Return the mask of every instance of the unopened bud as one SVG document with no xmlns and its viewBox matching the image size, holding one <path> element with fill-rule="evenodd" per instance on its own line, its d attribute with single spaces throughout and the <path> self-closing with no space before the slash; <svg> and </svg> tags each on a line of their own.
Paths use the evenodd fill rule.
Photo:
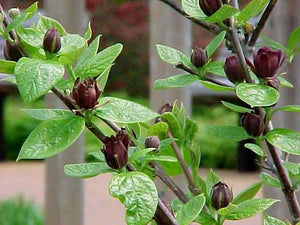
<svg viewBox="0 0 300 225">
<path fill-rule="evenodd" d="M 280 83 L 279 79 L 278 78 L 274 76 L 275 77 L 267 77 L 265 80 L 264 84 L 273 88 L 277 90 L 279 89 Z"/>
<path fill-rule="evenodd" d="M 158 149 L 160 145 L 160 141 L 158 137 L 159 136 L 150 136 L 146 138 L 145 141 L 145 147 L 148 148 L 153 148 Z"/>
<path fill-rule="evenodd" d="M 12 8 L 8 11 L 8 15 L 13 19 L 17 18 L 20 14 L 20 12 L 19 8 Z"/>
<path fill-rule="evenodd" d="M 60 35 L 58 31 L 55 27 L 53 27 L 48 30 L 44 36 L 43 42 L 43 46 L 44 50 L 45 50 L 51 53 L 55 53 L 59 51 L 61 47 L 61 40 Z"/>
<path fill-rule="evenodd" d="M 243 73 L 241 68 L 239 62 L 237 55 L 233 55 L 228 57 L 227 57 L 224 64 L 224 70 L 228 79 L 233 83 L 240 82 L 242 82 L 244 79 Z"/>
<path fill-rule="evenodd" d="M 22 56 L 19 50 L 13 45 L 9 43 L 10 42 L 6 40 L 6 43 L 3 50 L 3 54 L 5 59 L 8 60 L 17 62 Z"/>
<path fill-rule="evenodd" d="M 233 199 L 232 192 L 226 184 L 220 182 L 215 185 L 214 186 L 212 190 L 212 206 L 217 210 L 221 208 L 223 208 L 229 205 L 229 204 L 232 200 Z"/>
<path fill-rule="evenodd" d="M 208 59 L 207 53 L 205 49 L 199 48 L 195 48 L 197 49 L 193 50 L 191 57 L 191 59 L 190 59 L 193 65 L 197 68 L 202 67 L 207 63 Z"/>
<path fill-rule="evenodd" d="M 248 134 L 255 137 L 259 136 L 263 133 L 264 129 L 264 122 L 263 118 L 259 115 L 255 113 L 244 113 L 241 119 L 241 124 Z"/>
<path fill-rule="evenodd" d="M 205 14 L 208 16 L 210 16 L 215 13 L 218 9 L 220 9 L 222 5 L 222 1 L 220 0 L 199 0 L 199 3 L 200 7 L 204 13 Z"/>
<path fill-rule="evenodd" d="M 246 34 L 250 34 L 254 31 L 254 27 L 251 23 L 247 22 L 246 22 L 244 26 L 244 30 Z"/>
</svg>

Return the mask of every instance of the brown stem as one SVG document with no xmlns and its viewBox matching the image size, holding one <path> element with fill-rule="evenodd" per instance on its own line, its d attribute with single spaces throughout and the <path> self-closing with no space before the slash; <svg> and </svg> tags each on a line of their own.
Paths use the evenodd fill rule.
<svg viewBox="0 0 300 225">
<path fill-rule="evenodd" d="M 262 31 L 271 13 L 277 2 L 277 0 L 270 0 L 270 1 L 262 16 L 255 29 L 249 43 L 249 46 L 252 47 L 254 46 Z"/>
<path fill-rule="evenodd" d="M 176 156 L 180 164 L 187 179 L 188 183 L 188 187 L 193 194 L 196 195 L 200 194 L 200 191 L 197 187 L 196 189 L 195 183 L 193 179 L 193 177 L 187 165 L 184 160 L 182 155 L 175 141 L 174 140 L 171 144 L 171 145 Z M 173 136 L 170 131 L 169 133 L 168 131 L 168 136 L 169 138 L 173 138 Z"/>
<path fill-rule="evenodd" d="M 155 218 L 158 225 L 179 225 L 179 224 L 174 216 L 168 208 L 163 202 L 161 199 L 158 199 L 158 205 L 157 210 L 154 217 Z"/>
<path fill-rule="evenodd" d="M 180 200 L 184 203 L 187 203 L 188 201 L 188 199 L 184 192 L 177 186 L 174 182 L 165 172 L 160 166 L 153 162 L 150 162 L 150 166 L 154 168 L 154 172 L 156 176 L 160 178 L 169 188 L 178 198 Z"/>
<path fill-rule="evenodd" d="M 184 10 L 177 6 L 173 1 L 169 0 L 157 0 L 164 3 L 169 6 L 177 12 L 182 15 L 186 18 L 190 20 L 196 24 L 216 34 L 220 33 L 223 30 L 220 27 L 214 24 L 212 24 L 199 20 L 196 19 L 189 16 Z"/>
</svg>

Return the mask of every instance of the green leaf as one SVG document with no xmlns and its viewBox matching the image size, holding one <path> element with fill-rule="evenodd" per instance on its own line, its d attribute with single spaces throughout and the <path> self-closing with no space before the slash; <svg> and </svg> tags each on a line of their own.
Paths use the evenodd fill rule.
<svg viewBox="0 0 300 225">
<path fill-rule="evenodd" d="M 199 2 L 199 0 L 182 0 L 182 7 L 187 14 L 191 17 L 199 20 L 203 20 L 203 19 L 207 18 L 207 17 L 203 12 L 200 7 Z"/>
<path fill-rule="evenodd" d="M 300 43 L 300 26 L 295 29 L 293 31 L 290 35 L 288 39 L 288 43 L 287 44 L 289 49 L 297 49 L 295 48 L 299 47 Z"/>
<path fill-rule="evenodd" d="M 280 188 L 281 186 L 280 181 L 276 178 L 275 178 L 269 174 L 262 172 L 259 176 L 263 183 L 265 183 L 265 184 L 273 187 L 277 187 Z"/>
<path fill-rule="evenodd" d="M 25 103 L 31 102 L 39 98 L 45 94 L 51 89 L 52 89 L 57 82 L 63 78 L 64 72 L 64 66 L 54 61 L 37 59 L 33 59 L 22 57 L 18 62 L 15 68 L 15 74 L 18 87 L 21 96 Z"/>
<path fill-rule="evenodd" d="M 253 112 L 253 109 L 251 109 L 239 106 L 225 101 L 221 101 L 222 104 L 226 107 L 230 109 L 235 112 L 242 113 L 247 113 L 245 112 L 249 113 Z"/>
<path fill-rule="evenodd" d="M 195 219 L 195 223 L 196 222 L 202 225 L 216 225 L 217 223 L 215 219 L 210 215 L 207 213 L 203 211 L 199 214 L 199 216 Z"/>
<path fill-rule="evenodd" d="M 263 214 L 263 219 L 264 225 L 285 225 L 287 224 L 274 217 L 269 216 L 265 214 Z"/>
<path fill-rule="evenodd" d="M 210 73 L 224 77 L 226 77 L 226 75 L 223 68 L 223 62 L 219 61 L 213 61 L 208 63 L 203 67 L 204 69 L 204 73 Z"/>
<path fill-rule="evenodd" d="M 213 186 L 219 182 L 220 180 L 217 174 L 211 169 L 210 170 L 210 171 L 206 179 L 206 188 L 207 194 L 210 198 L 212 190 Z"/>
<path fill-rule="evenodd" d="M 178 161 L 175 157 L 171 156 L 164 156 L 160 155 L 162 156 L 150 156 L 146 158 L 148 161 L 155 161 L 170 162 L 176 162 Z"/>
<path fill-rule="evenodd" d="M 146 175 L 140 172 L 136 172 L 122 173 L 114 176 L 111 180 L 109 186 L 109 191 L 111 196 L 119 199 L 124 205 L 126 209 L 126 223 L 129 225 L 138 225 L 147 224 L 151 220 L 155 213 L 158 201 L 158 194 L 155 185 L 151 179 Z"/>
<path fill-rule="evenodd" d="M 216 51 L 223 41 L 225 37 L 226 33 L 226 31 L 223 31 L 217 35 L 207 46 L 206 49 L 208 57 L 209 59 L 215 51 Z M 199 0 L 198 3 L 199 5 Z"/>
<path fill-rule="evenodd" d="M 85 49 L 87 45 L 87 44 L 86 40 L 82 37 L 76 34 L 69 34 L 65 36 L 62 36 L 61 39 L 61 48 L 58 54 L 60 56 L 59 61 L 64 64 L 70 64 L 74 62 L 75 62 Z"/>
<path fill-rule="evenodd" d="M 69 164 L 64 166 L 64 172 L 66 176 L 68 176 L 78 178 L 88 178 L 96 176 L 100 174 L 101 174 L 113 171 L 106 163 L 84 163 L 82 164 Z"/>
<path fill-rule="evenodd" d="M 286 49 L 281 43 L 280 43 L 274 40 L 267 37 L 268 36 L 261 35 L 261 37 L 266 44 L 270 47 L 277 50 L 283 50 L 285 53 Z"/>
<path fill-rule="evenodd" d="M 238 206 L 237 210 L 234 211 L 229 214 L 227 214 L 225 218 L 229 220 L 239 220 L 251 217 L 258 213 L 260 213 L 267 209 L 268 208 L 273 204 L 279 200 L 263 198 L 261 199 L 252 199 L 244 201 L 238 204 Z"/>
<path fill-rule="evenodd" d="M 29 136 L 24 143 L 18 156 L 17 161 L 24 159 L 41 159 L 49 157 L 54 155 L 68 148 L 71 144 L 75 142 L 82 132 L 85 126 L 85 122 L 83 118 L 75 116 L 67 118 L 61 118 L 49 120 L 43 122 L 36 127 Z"/>
<path fill-rule="evenodd" d="M 251 18 L 259 14 L 265 7 L 269 1 L 270 0 L 252 0 L 250 3 L 243 8 L 237 17 L 237 20 L 241 22 L 246 22 Z"/>
<path fill-rule="evenodd" d="M 290 82 L 284 78 L 280 76 L 276 77 L 278 78 L 280 82 L 280 86 L 286 87 L 289 88 L 294 88 L 294 85 Z"/>
<path fill-rule="evenodd" d="M 208 18 L 206 21 L 209 23 L 217 23 L 222 22 L 226 19 L 236 14 L 239 10 L 231 6 L 224 4 L 219 10 L 209 17 Z"/>
<path fill-rule="evenodd" d="M 250 137 L 244 129 L 243 127 L 235 126 L 214 126 L 209 128 L 208 132 L 216 137 L 221 138 L 227 140 L 232 140 L 239 141 L 243 140 L 251 138 Z"/>
<path fill-rule="evenodd" d="M 300 113 L 300 105 L 286 105 L 281 107 L 280 107 L 274 110 L 274 113 L 280 111 L 284 111 L 293 112 Z"/>
<path fill-rule="evenodd" d="M 239 99 L 240 99 L 248 104 L 252 107 L 269 106 L 273 105 L 274 104 L 278 101 L 280 96 L 279 92 L 275 89 L 271 87 L 265 85 L 253 84 L 245 83 L 241 83 L 237 86 L 236 91 L 236 93 Z"/>
<path fill-rule="evenodd" d="M 75 67 L 74 71 L 76 75 L 82 78 L 86 78 L 89 76 L 96 76 L 104 72 L 107 68 L 111 66 L 122 50 L 123 46 L 123 45 L 119 43 L 106 48 L 105 49 L 98 53 L 93 57 L 81 64 Z"/>
<path fill-rule="evenodd" d="M 154 82 L 154 88 L 157 89 L 161 89 L 174 88 L 183 87 L 187 86 L 196 81 L 199 80 L 199 77 L 195 75 L 189 74 L 183 74 L 181 75 L 176 75 L 169 77 L 165 79 L 159 79 Z"/>
<path fill-rule="evenodd" d="M 181 140 L 182 139 L 184 134 L 183 133 L 182 129 L 178 120 L 172 113 L 168 112 L 167 112 L 163 114 L 162 113 L 161 117 L 163 121 L 167 122 L 167 123 L 169 126 L 170 130 L 172 134 L 177 140 Z"/>
<path fill-rule="evenodd" d="M 218 92 L 226 92 L 235 91 L 235 88 L 233 87 L 224 86 L 213 83 L 209 81 L 205 81 L 201 80 L 200 83 L 207 88 L 213 91 Z"/>
<path fill-rule="evenodd" d="M 106 162 L 105 157 L 103 153 L 100 151 L 98 150 L 96 151 L 91 152 L 87 155 L 90 155 L 100 162 Z"/>
<path fill-rule="evenodd" d="M 134 147 L 136 148 L 134 152 L 130 157 L 129 161 L 132 162 L 140 158 L 141 157 L 145 156 L 148 153 L 153 152 L 154 149 L 153 148 L 143 149 L 142 150 L 138 148 Z"/>
<path fill-rule="evenodd" d="M 159 116 L 158 114 L 147 108 L 143 106 L 136 103 L 130 101 L 112 97 L 103 97 L 102 99 L 101 97 L 99 103 L 102 104 L 106 103 L 105 105 L 95 110 L 95 114 L 101 118 L 115 122 L 126 123 L 132 123 L 148 121 L 155 118 Z"/>
<path fill-rule="evenodd" d="M 258 155 L 262 157 L 264 156 L 264 153 L 260 146 L 256 145 L 257 144 L 248 143 L 244 145 L 245 147 L 251 150 Z"/>
<path fill-rule="evenodd" d="M 66 118 L 73 117 L 74 115 L 70 110 L 56 109 L 23 109 L 29 116 L 38 120 L 48 120 L 58 118 Z"/>
<path fill-rule="evenodd" d="M 0 59 L 0 73 L 9 74 L 14 74 L 14 70 L 16 65 L 16 62 L 12 61 L 9 61 Z"/>
<path fill-rule="evenodd" d="M 27 20 L 33 16 L 37 10 L 38 8 L 37 2 L 35 2 L 29 7 L 19 16 L 10 23 L 6 28 L 6 33 L 10 32 L 11 31 L 17 27 L 23 22 Z"/>
<path fill-rule="evenodd" d="M 43 40 L 43 36 L 42 33 L 35 28 L 33 27 L 29 28 L 25 28 L 21 27 L 17 30 L 18 37 L 19 36 L 22 43 L 27 47 L 27 51 L 29 47 L 30 45 L 31 51 L 37 51 L 39 50 L 37 49 L 42 47 Z"/>
<path fill-rule="evenodd" d="M 113 65 L 112 65 L 108 67 L 99 75 L 99 78 L 98 76 L 97 81 L 99 89 L 103 91 L 105 88 L 108 78 L 110 71 Z"/>
<path fill-rule="evenodd" d="M 233 203 L 236 204 L 238 204 L 247 200 L 254 198 L 254 197 L 258 192 L 261 188 L 262 186 L 262 182 L 258 182 L 251 185 L 241 192 L 233 199 Z"/>
<path fill-rule="evenodd" d="M 238 206 L 234 204 L 230 203 L 228 206 L 221 208 L 217 211 L 218 214 L 222 216 L 227 216 L 225 215 L 229 214 L 234 211 L 237 210 Z"/>
<path fill-rule="evenodd" d="M 150 127 L 148 131 L 148 136 L 154 136 L 154 135 L 158 136 L 160 140 L 162 140 L 166 139 L 168 135 L 169 127 L 167 123 L 163 122 L 159 122 L 155 124 Z"/>
<path fill-rule="evenodd" d="M 266 138 L 269 143 L 283 151 L 291 154 L 300 155 L 300 133 L 296 131 L 287 129 L 279 128 L 277 128 L 272 130 L 266 134 Z"/>
<path fill-rule="evenodd" d="M 84 38 L 88 41 L 91 39 L 92 35 L 91 23 L 89 21 L 87 28 L 87 29 L 84 35 Z"/>
<path fill-rule="evenodd" d="M 61 24 L 57 21 L 51 18 L 40 15 L 40 17 L 38 23 L 36 27 L 36 30 L 39 31 L 41 37 L 43 38 L 44 34 L 51 28 L 55 27 L 58 31 L 60 35 L 65 36 L 67 33 Z"/>
<path fill-rule="evenodd" d="M 289 172 L 295 175 L 296 175 L 300 173 L 300 163 L 299 163 L 283 162 L 284 165 Z"/>
<path fill-rule="evenodd" d="M 175 66 L 179 64 L 179 63 L 183 63 L 185 65 L 189 67 L 190 65 L 190 59 L 184 54 L 178 50 L 172 48 L 167 46 L 156 44 L 156 48 L 159 55 L 162 60 Z"/>
<path fill-rule="evenodd" d="M 191 199 L 185 204 L 181 207 L 179 211 L 177 211 L 175 215 L 178 221 L 179 225 L 187 225 L 194 221 L 195 218 L 199 215 L 205 204 L 205 199 L 204 194 L 202 194 L 197 196 L 196 196 Z"/>
</svg>

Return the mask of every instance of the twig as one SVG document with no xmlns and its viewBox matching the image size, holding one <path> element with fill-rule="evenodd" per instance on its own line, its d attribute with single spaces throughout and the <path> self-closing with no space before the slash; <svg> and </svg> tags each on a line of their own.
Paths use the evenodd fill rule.
<svg viewBox="0 0 300 225">
<path fill-rule="evenodd" d="M 159 218 L 159 212 L 162 211 L 167 218 L 168 220 L 168 222 L 159 223 L 159 225 L 179 225 L 179 224 L 172 213 L 171 212 L 162 201 L 161 199 L 158 199 L 158 207 L 156 212 L 155 217 L 158 216 Z M 164 217 L 163 219 L 165 219 Z"/>
<path fill-rule="evenodd" d="M 153 162 L 150 162 L 150 166 L 154 168 L 154 172 L 156 176 L 160 178 L 170 189 L 178 198 L 178 199 L 184 203 L 188 202 L 188 199 L 184 192 L 177 186 L 174 182 L 165 172 L 160 166 Z"/>
<path fill-rule="evenodd" d="M 193 179 L 193 177 L 188 167 L 185 162 L 181 153 L 175 141 L 174 140 L 171 144 L 171 145 L 176 156 L 180 164 L 187 179 L 188 183 L 188 187 L 193 194 L 196 195 L 200 194 L 200 191 L 197 187 L 196 189 L 195 183 Z M 169 138 L 173 138 L 173 136 L 170 131 L 169 133 L 168 131 L 168 136 Z"/>
<path fill-rule="evenodd" d="M 173 2 L 169 0 L 157 0 L 164 3 L 169 6 L 177 12 L 182 15 L 186 18 L 190 20 L 196 24 L 216 34 L 218 34 L 223 30 L 220 27 L 214 24 L 212 24 L 199 20 L 196 19 L 189 16 L 185 11 L 180 8 Z"/>
<path fill-rule="evenodd" d="M 263 14 L 254 31 L 249 43 L 249 46 L 252 47 L 254 46 L 261 33 L 262 29 L 263 31 L 264 26 L 277 2 L 277 0 L 270 0 L 270 1 Z"/>
</svg>

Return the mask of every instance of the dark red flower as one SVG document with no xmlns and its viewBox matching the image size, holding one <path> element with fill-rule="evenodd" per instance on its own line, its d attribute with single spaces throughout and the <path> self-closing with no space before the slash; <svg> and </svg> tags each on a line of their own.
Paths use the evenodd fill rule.
<svg viewBox="0 0 300 225">
<path fill-rule="evenodd" d="M 255 137 L 259 136 L 263 133 L 264 129 L 264 122 L 263 118 L 259 115 L 255 113 L 244 113 L 241 119 L 241 124 L 248 134 Z"/>
<path fill-rule="evenodd" d="M 55 53 L 59 51 L 61 47 L 61 40 L 60 35 L 58 31 L 55 27 L 53 27 L 48 30 L 44 36 L 43 42 L 43 46 L 44 50 L 49 51 L 47 52 Z"/>
<path fill-rule="evenodd" d="M 282 65 L 285 59 L 285 57 L 282 52 L 281 50 L 273 50 L 267 47 L 264 47 L 259 49 L 257 53 L 254 53 L 253 58 L 254 65 L 248 61 L 248 63 L 252 70 L 257 76 L 257 77 L 262 78 L 271 77 L 275 75 L 278 70 Z"/>
<path fill-rule="evenodd" d="M 221 208 L 223 208 L 229 205 L 229 204 L 232 200 L 233 199 L 232 192 L 226 184 L 224 183 L 218 182 L 220 183 L 215 184 L 212 190 L 212 206 L 217 210 Z"/>
<path fill-rule="evenodd" d="M 191 55 L 191 59 L 190 59 L 193 65 L 197 68 L 202 67 L 207 63 L 208 59 L 207 53 L 205 49 L 199 48 L 195 48 L 197 49 L 194 49 Z"/>
<path fill-rule="evenodd" d="M 101 94 L 101 89 L 100 91 L 97 84 L 92 77 L 88 77 L 87 79 L 81 82 L 79 77 L 78 77 L 75 83 L 71 94 L 71 97 L 76 103 L 80 108 L 88 109 L 92 109 L 93 108 L 98 104 L 97 100 Z"/>
<path fill-rule="evenodd" d="M 106 137 L 106 138 L 104 142 L 105 145 L 103 149 L 101 149 L 105 157 L 107 163 L 111 168 L 116 169 L 120 169 L 125 166 L 127 165 L 128 159 L 128 151 L 130 143 L 130 141 L 129 137 L 124 128 L 121 129 L 121 130 L 117 132 L 116 136 Z"/>
<path fill-rule="evenodd" d="M 204 13 L 208 16 L 210 16 L 215 13 L 218 9 L 220 9 L 222 5 L 222 1 L 220 0 L 199 0 L 199 3 L 200 7 Z"/>
<path fill-rule="evenodd" d="M 6 43 L 3 50 L 3 54 L 5 59 L 8 60 L 17 62 L 22 56 L 19 50 L 13 45 L 9 43 L 10 42 L 6 40 Z"/>
<path fill-rule="evenodd" d="M 240 82 L 242 82 L 244 79 L 243 73 L 241 68 L 239 62 L 237 55 L 233 55 L 226 58 L 224 66 L 224 70 L 226 74 L 228 79 L 233 83 Z"/>
</svg>

